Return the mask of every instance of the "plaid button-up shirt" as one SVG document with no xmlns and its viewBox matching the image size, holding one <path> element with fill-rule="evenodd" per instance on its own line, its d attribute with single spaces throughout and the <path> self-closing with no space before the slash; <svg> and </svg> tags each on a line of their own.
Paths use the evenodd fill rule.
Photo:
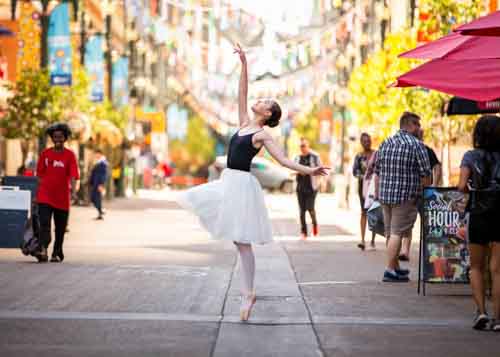
<svg viewBox="0 0 500 357">
<path fill-rule="evenodd" d="M 399 130 L 395 135 L 385 140 L 379 148 L 375 164 L 375 172 L 379 177 L 379 201 L 383 204 L 401 204 L 417 197 L 421 190 L 421 177 L 431 176 L 431 171 L 429 159 L 427 152 L 423 143 L 414 136 L 403 130 Z"/>
</svg>

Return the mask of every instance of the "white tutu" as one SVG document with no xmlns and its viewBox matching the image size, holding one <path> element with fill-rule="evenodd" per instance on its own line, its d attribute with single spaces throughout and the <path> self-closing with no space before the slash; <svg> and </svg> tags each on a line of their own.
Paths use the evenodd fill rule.
<svg viewBox="0 0 500 357">
<path fill-rule="evenodd" d="M 263 192 L 259 183 L 255 177 L 248 172 L 230 169 L 225 169 L 222 173 L 220 179 L 201 185 L 180 193 L 177 197 L 177 202 L 183 207 L 194 213 L 199 219 L 202 225 L 214 238 L 242 243 L 256 243 L 263 244 L 273 241 L 271 225 L 265 204 Z"/>
</svg>

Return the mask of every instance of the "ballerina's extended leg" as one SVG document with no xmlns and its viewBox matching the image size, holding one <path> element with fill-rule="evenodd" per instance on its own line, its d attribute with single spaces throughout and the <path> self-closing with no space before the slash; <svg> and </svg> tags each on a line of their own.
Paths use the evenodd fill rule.
<svg viewBox="0 0 500 357">
<path fill-rule="evenodd" d="M 245 244 L 235 243 L 239 252 L 240 262 L 240 267 L 242 278 L 242 299 L 240 311 L 240 317 L 242 321 L 247 321 L 254 303 L 255 303 L 256 299 L 254 288 L 255 268 L 255 258 L 251 244 Z"/>
</svg>

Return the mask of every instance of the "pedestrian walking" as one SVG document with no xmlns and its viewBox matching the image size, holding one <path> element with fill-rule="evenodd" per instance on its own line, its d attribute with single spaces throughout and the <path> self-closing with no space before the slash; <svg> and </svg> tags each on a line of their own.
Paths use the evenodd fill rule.
<svg viewBox="0 0 500 357">
<path fill-rule="evenodd" d="M 375 165 L 376 197 L 382 205 L 383 209 L 385 230 L 388 241 L 387 258 L 387 265 L 383 278 L 384 282 L 408 282 L 409 269 L 401 269 L 398 259 L 401 248 L 402 237 L 411 237 L 413 226 L 417 217 L 417 199 L 421 194 L 423 185 L 429 185 L 431 172 L 428 155 L 423 143 L 415 137 L 420 127 L 420 117 L 413 113 L 405 112 L 400 119 L 400 130 L 394 135 L 385 140 L 378 150 Z"/>
<path fill-rule="evenodd" d="M 365 175 L 370 161 L 374 153 L 371 146 L 372 144 L 370 135 L 367 133 L 362 133 L 360 137 L 360 141 L 363 151 L 359 153 L 355 156 L 353 167 L 353 174 L 358 180 L 358 193 L 361 209 L 360 225 L 361 231 L 361 242 L 357 245 L 361 250 L 365 251 L 365 240 L 367 221 L 367 207 L 365 207 Z M 371 247 L 375 249 L 375 233 L 372 231 Z"/>
<path fill-rule="evenodd" d="M 462 192 L 470 192 L 470 197 L 466 210 L 469 216 L 468 227 L 468 236 L 471 267 L 470 276 L 473 298 L 477 308 L 476 314 L 473 321 L 473 328 L 480 330 L 487 329 L 489 325 L 493 331 L 500 332 L 500 210 L 500 118 L 492 115 L 485 115 L 478 120 L 473 132 L 473 149 L 465 153 L 462 160 L 460 170 L 460 177 L 458 187 Z M 484 275 L 487 269 L 486 258 L 490 250 L 490 259 L 489 268 L 493 282 L 492 289 L 493 317 L 490 322 L 485 305 L 485 296 Z"/>
<path fill-rule="evenodd" d="M 95 162 L 91 172 L 89 181 L 91 197 L 91 201 L 97 210 L 98 214 L 95 220 L 103 220 L 104 211 L 103 210 L 103 196 L 106 192 L 105 187 L 107 181 L 108 173 L 108 168 L 109 166 L 105 156 L 104 156 L 102 151 L 99 149 L 95 151 Z"/>
<path fill-rule="evenodd" d="M 435 187 L 441 185 L 442 179 L 442 165 L 437 156 L 434 150 L 424 142 L 424 130 L 420 129 L 417 136 L 424 144 L 426 150 L 428 155 L 431 169 L 431 185 Z"/>
<path fill-rule="evenodd" d="M 64 146 L 71 134 L 71 132 L 67 124 L 63 123 L 58 123 L 49 127 L 46 132 L 53 142 L 54 146 L 43 151 L 40 155 L 37 167 L 37 175 L 39 178 L 39 186 L 37 194 L 37 199 L 40 227 L 40 241 L 41 247 L 36 256 L 40 263 L 48 260 L 47 250 L 51 240 L 51 221 L 54 220 L 55 228 L 55 241 L 51 258 L 51 262 L 61 262 L 64 260 L 63 245 L 64 237 L 68 221 L 70 206 L 70 199 L 72 180 L 76 180 L 75 185 L 77 191 L 79 187 L 79 174 L 77 162 L 75 154 Z"/>
<path fill-rule="evenodd" d="M 427 153 L 429 159 L 431 170 L 431 176 L 430 180 L 432 186 L 439 186 L 442 180 L 442 165 L 438 159 L 436 154 L 432 148 L 425 144 L 424 139 L 424 130 L 420 129 L 417 134 L 417 138 L 423 143 Z M 402 243 L 402 251 L 399 257 L 399 261 L 410 261 L 411 241 L 412 241 L 411 237 L 404 237 Z M 423 213 L 422 212 L 423 206 L 423 201 L 420 196 L 417 201 L 417 206 L 419 214 Z"/>
<path fill-rule="evenodd" d="M 313 168 L 298 164 L 284 156 L 278 145 L 264 127 L 276 127 L 279 123 L 281 115 L 281 107 L 273 100 L 258 100 L 251 108 L 253 116 L 249 116 L 247 105 L 248 82 L 246 54 L 238 44 L 233 51 L 239 55 L 242 66 L 239 84 L 239 129 L 230 140 L 227 158 L 227 168 L 222 173 L 220 179 L 190 189 L 179 195 L 178 200 L 182 206 L 191 210 L 198 216 L 202 224 L 211 234 L 215 238 L 234 242 L 239 253 L 242 276 L 242 295 L 240 315 L 242 321 L 248 320 L 252 307 L 256 300 L 256 294 L 254 288 L 255 260 L 252 245 L 256 243 L 262 244 L 272 242 L 272 231 L 261 187 L 257 180 L 250 172 L 251 161 L 263 146 L 281 165 L 307 175 L 326 175 L 327 168 L 320 166 Z"/>
<path fill-rule="evenodd" d="M 297 175 L 297 185 L 296 189 L 300 213 L 301 233 L 301 237 L 303 240 L 307 239 L 308 233 L 306 218 L 306 212 L 309 212 L 311 219 L 313 236 L 317 236 L 319 233 L 315 207 L 315 202 L 319 186 L 319 177 L 304 174 L 299 172 Z M 295 162 L 301 165 L 313 168 L 320 167 L 322 164 L 319 155 L 311 151 L 309 143 L 307 139 L 301 137 L 300 146 L 301 154 L 296 157 Z"/>
</svg>

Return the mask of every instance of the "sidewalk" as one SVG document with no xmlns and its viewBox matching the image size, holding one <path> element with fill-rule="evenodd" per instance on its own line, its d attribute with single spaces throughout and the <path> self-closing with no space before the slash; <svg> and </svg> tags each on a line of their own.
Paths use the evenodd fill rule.
<svg viewBox="0 0 500 357">
<path fill-rule="evenodd" d="M 357 212 L 336 209 L 333 197 L 321 195 L 317 201 L 322 234 L 305 242 L 298 240 L 297 208 L 294 195 L 271 195 L 266 197 L 277 242 L 271 245 L 256 247 L 257 267 L 256 284 L 258 299 L 249 324 L 239 323 L 239 271 L 233 243 L 210 240 L 195 219 L 172 202 L 172 192 L 143 192 L 140 199 L 116 200 L 109 204 L 104 222 L 92 221 L 95 213 L 91 208 L 74 208 L 71 214 L 70 232 L 65 243 L 66 261 L 62 264 L 36 264 L 17 250 L 0 250 L 0 356 L 132 356 L 166 355 L 177 356 L 382 356 L 401 354 L 405 356 L 484 356 L 500 350 L 500 339 L 492 333 L 479 333 L 470 328 L 473 309 L 468 286 L 431 286 L 426 297 L 416 294 L 417 243 L 413 247 L 411 284 L 386 285 L 380 282 L 384 264 L 384 238 L 378 238 L 377 250 L 361 252 L 356 248 L 358 219 Z"/>
</svg>

